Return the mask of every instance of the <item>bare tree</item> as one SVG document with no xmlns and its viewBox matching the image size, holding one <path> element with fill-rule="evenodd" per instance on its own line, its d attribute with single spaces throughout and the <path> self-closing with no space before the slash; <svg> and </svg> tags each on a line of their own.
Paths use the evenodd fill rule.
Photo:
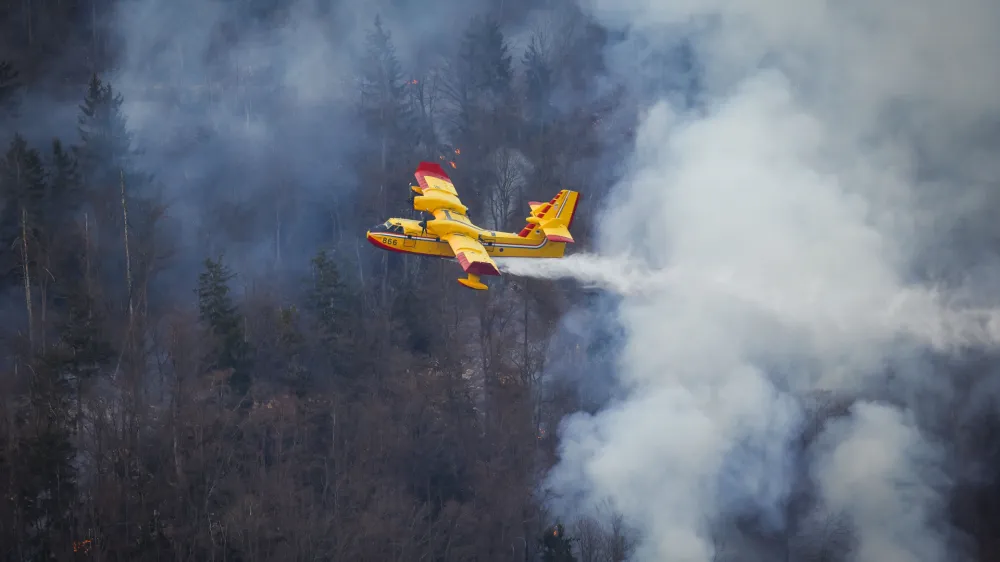
<svg viewBox="0 0 1000 562">
<path fill-rule="evenodd" d="M 493 152 L 490 158 L 490 171 L 493 181 L 492 189 L 488 196 L 490 213 L 494 230 L 501 230 L 507 228 L 510 222 L 512 214 L 515 210 L 515 204 L 520 203 L 523 198 L 523 190 L 526 177 L 530 170 L 530 162 L 520 151 L 509 148 L 501 148 Z"/>
<path fill-rule="evenodd" d="M 605 548 L 605 534 L 599 523 L 593 518 L 589 516 L 584 516 L 575 522 L 571 529 L 571 535 L 575 538 L 578 551 L 579 562 L 605 562 L 607 559 Z"/>
<path fill-rule="evenodd" d="M 605 550 L 608 562 L 623 562 L 629 559 L 634 552 L 638 541 L 638 536 L 636 531 L 625 523 L 624 516 L 619 512 L 612 512 L 609 517 L 609 529 L 606 535 Z"/>
</svg>

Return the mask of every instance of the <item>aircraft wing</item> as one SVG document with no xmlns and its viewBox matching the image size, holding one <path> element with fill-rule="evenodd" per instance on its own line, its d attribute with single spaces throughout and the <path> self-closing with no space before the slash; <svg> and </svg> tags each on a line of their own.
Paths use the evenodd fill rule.
<svg viewBox="0 0 1000 562">
<path fill-rule="evenodd" d="M 441 236 L 450 246 L 464 271 L 476 275 L 500 275 L 498 267 L 479 242 L 461 233 L 452 233 Z"/>
<path fill-rule="evenodd" d="M 420 162 L 414 174 L 421 188 L 425 193 L 429 190 L 438 190 L 453 196 L 457 197 L 458 195 L 454 185 L 450 178 L 441 166 L 437 163 L 424 161 L 426 162 Z"/>
<path fill-rule="evenodd" d="M 462 203 L 451 179 L 438 163 L 426 162 L 420 162 L 414 174 L 419 184 L 411 188 L 422 196 L 414 199 L 414 209 L 429 212 L 436 215 L 438 211 L 448 210 L 450 212 L 465 215 L 468 208 Z"/>
</svg>

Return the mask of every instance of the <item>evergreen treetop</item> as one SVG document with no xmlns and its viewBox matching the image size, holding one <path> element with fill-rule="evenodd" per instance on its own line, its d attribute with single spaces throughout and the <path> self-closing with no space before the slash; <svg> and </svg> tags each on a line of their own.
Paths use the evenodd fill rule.
<svg viewBox="0 0 1000 562">
<path fill-rule="evenodd" d="M 462 39 L 460 55 L 460 79 L 465 86 L 472 101 L 485 95 L 499 97 L 508 93 L 512 77 L 512 57 L 498 21 L 491 17 L 475 17 L 471 22 Z"/>
<path fill-rule="evenodd" d="M 128 130 L 126 117 L 122 111 L 123 98 L 120 93 L 114 91 L 112 85 L 103 83 L 95 73 L 89 83 L 83 103 L 79 106 L 78 129 L 81 142 L 81 159 L 89 168 L 99 164 L 116 169 L 125 167 L 129 159 L 135 152 L 132 148 L 132 133 Z"/>
<path fill-rule="evenodd" d="M 27 208 L 34 217 L 40 212 L 40 206 L 45 198 L 45 187 L 46 175 L 42 159 L 37 149 L 29 147 L 24 137 L 19 134 L 15 134 L 0 164 L 0 193 L 8 203 L 13 202 L 15 206 Z"/>
<path fill-rule="evenodd" d="M 235 277 L 220 255 L 216 260 L 208 259 L 204 261 L 205 270 L 199 275 L 197 292 L 199 304 L 199 317 L 209 332 L 214 344 L 207 359 L 209 367 L 215 369 L 232 369 L 231 384 L 238 393 L 243 394 L 250 388 L 251 349 L 244 332 L 242 318 L 230 295 L 229 281 Z"/>
<path fill-rule="evenodd" d="M 542 123 L 549 119 L 549 98 L 552 92 L 553 80 L 552 70 L 542 50 L 537 36 L 532 38 L 522 58 L 522 62 L 525 68 L 524 74 L 525 86 L 525 100 L 528 119 L 535 122 Z"/>
<path fill-rule="evenodd" d="M 0 118 L 7 117 L 17 117 L 19 111 L 21 99 L 20 100 L 21 86 L 19 73 L 9 61 L 0 61 Z"/>
<path fill-rule="evenodd" d="M 308 293 L 308 306 L 315 318 L 321 339 L 335 370 L 342 372 L 347 372 L 352 341 L 351 335 L 358 320 L 351 292 L 341 278 L 337 264 L 322 250 L 312 259 L 313 273 L 313 280 Z"/>
<path fill-rule="evenodd" d="M 46 175 L 42 160 L 37 150 L 29 147 L 25 139 L 20 134 L 16 134 L 0 161 L 0 202 L 4 203 L 0 209 L 0 262 L 3 266 L 0 275 L 8 274 L 12 265 L 5 259 L 19 240 L 27 236 L 29 255 L 36 253 L 35 243 L 39 238 L 42 217 L 45 210 L 46 188 Z M 20 248 L 15 254 L 21 255 Z"/>
<path fill-rule="evenodd" d="M 402 76 L 402 70 L 395 51 L 390 32 L 383 27 L 379 16 L 376 16 L 373 30 L 369 31 L 366 38 L 366 48 L 361 77 L 362 106 L 368 111 L 391 112 L 387 117 L 397 117 L 404 113 L 406 108 L 404 92 L 405 85 Z"/>
</svg>

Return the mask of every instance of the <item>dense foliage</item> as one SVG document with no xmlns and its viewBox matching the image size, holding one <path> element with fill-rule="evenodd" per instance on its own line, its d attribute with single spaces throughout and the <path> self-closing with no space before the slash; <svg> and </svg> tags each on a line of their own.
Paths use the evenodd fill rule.
<svg viewBox="0 0 1000 562">
<path fill-rule="evenodd" d="M 364 229 L 391 216 L 412 216 L 407 187 L 418 161 L 437 160 L 451 172 L 475 222 L 517 231 L 532 200 L 546 200 L 565 186 L 585 195 L 573 227 L 578 249 L 590 248 L 597 215 L 632 141 L 633 93 L 609 78 L 603 53 L 615 34 L 592 21 L 570 0 L 479 0 L 459 18 L 442 11 L 436 29 L 385 14 L 426 3 L 398 0 L 352 35 L 346 2 L 271 0 L 205 2 L 218 10 L 185 14 L 180 23 L 163 16 L 192 6 L 183 0 L 28 0 L 0 5 L 0 560 L 260 560 L 622 562 L 637 552 L 637 534 L 618 512 L 554 515 L 541 483 L 558 456 L 557 425 L 569 411 L 594 410 L 602 389 L 564 388 L 551 374 L 607 368 L 620 339 L 610 318 L 613 299 L 600 299 L 580 318 L 593 325 L 591 340 L 548 346 L 563 314 L 592 295 L 568 284 L 504 277 L 483 294 L 462 289 L 457 264 L 378 251 L 364 242 Z M 968 424 L 957 406 L 941 414 L 959 429 L 944 431 L 957 458 L 977 461 L 957 470 L 943 512 L 982 561 L 1000 553 L 1000 487 L 995 478 L 1000 439 L 996 414 Z M 794 525 L 816 500 L 797 488 L 778 531 L 745 519 L 725 520 L 730 551 L 762 543 L 783 559 L 850 560 L 852 546 L 847 524 L 835 518 L 818 524 L 822 536 L 804 536 Z M 830 399 L 805 426 L 801 447 L 848 408 Z M 958 381 L 976 381 L 993 363 L 984 361 L 956 374 Z M 165 58 L 182 70 L 167 73 Z"/>
<path fill-rule="evenodd" d="M 452 57 L 412 75 L 399 60 L 391 30 L 377 17 L 371 24 L 358 67 L 353 111 L 364 132 L 345 148 L 355 189 L 333 184 L 312 206 L 333 210 L 332 228 L 288 241 L 297 211 L 280 203 L 295 198 L 303 186 L 274 177 L 265 211 L 239 185 L 202 182 L 203 242 L 177 251 L 177 186 L 143 168 L 122 92 L 112 82 L 114 39 L 80 4 L 25 4 L 26 17 L 5 21 L 13 60 L 0 62 L 0 119 L 44 138 L 48 130 L 23 111 L 31 83 L 47 84 L 56 52 L 83 54 L 99 68 L 59 88 L 78 92 L 75 133 L 37 144 L 16 129 L 7 135 L 0 165 L 0 221 L 4 356 L 0 374 L 0 558 L 7 560 L 69 559 L 75 555 L 97 560 L 498 560 L 573 560 L 567 541 L 554 539 L 536 484 L 555 456 L 549 428 L 573 405 L 569 398 L 551 401 L 538 384 L 546 356 L 545 342 L 567 301 L 546 284 L 500 279 L 487 294 L 472 294 L 456 285 L 457 265 L 380 253 L 363 243 L 364 228 L 389 216 L 409 216 L 406 183 L 421 158 L 449 164 L 475 220 L 517 230 L 532 198 L 545 198 L 569 183 L 584 192 L 587 160 L 597 151 L 596 113 L 610 108 L 607 98 L 557 110 L 550 100 L 556 88 L 580 87 L 578 67 L 555 68 L 559 54 L 536 37 L 522 56 L 508 41 L 497 18 L 477 15 L 469 22 Z M 598 59 L 600 45 L 578 36 L 573 57 Z M 195 131 L 197 147 L 219 142 L 226 133 L 207 127 Z M 625 531 L 596 525 L 589 534 L 610 544 Z M 575 227 L 585 244 L 589 218 L 584 210 Z M 271 231 L 273 250 L 254 254 Z M 106 18 L 114 7 L 95 1 L 93 8 Z M 258 267 L 242 273 L 234 263 Z M 268 19 L 252 9 L 247 18 Z M 589 561 L 605 551 L 594 546 Z M 623 560 L 624 552 L 600 559 Z"/>
</svg>

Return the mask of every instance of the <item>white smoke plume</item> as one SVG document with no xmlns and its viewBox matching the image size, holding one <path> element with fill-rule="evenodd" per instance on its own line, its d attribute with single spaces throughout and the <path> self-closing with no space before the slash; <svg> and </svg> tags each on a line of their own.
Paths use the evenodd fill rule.
<svg viewBox="0 0 1000 562">
<path fill-rule="evenodd" d="M 590 288 L 601 288 L 625 295 L 632 295 L 663 287 L 667 282 L 662 271 L 653 271 L 644 266 L 642 262 L 622 257 L 608 257 L 592 254 L 575 254 L 556 260 L 540 260 L 528 258 L 497 258 L 496 262 L 502 271 L 510 275 L 549 279 L 573 279 Z"/>
<path fill-rule="evenodd" d="M 763 526 L 791 534 L 787 505 L 804 454 L 817 498 L 812 519 L 844 519 L 850 537 L 842 557 L 864 562 L 961 560 L 949 530 L 938 521 L 948 485 L 941 448 L 921 430 L 905 403 L 859 402 L 837 421 L 829 421 L 804 452 L 796 443 L 806 417 L 805 396 L 829 388 L 860 397 L 884 379 L 887 361 L 917 358 L 920 349 L 996 345 L 1000 331 L 995 310 L 967 308 L 997 299 L 970 289 L 974 283 L 933 285 L 913 273 L 938 257 L 931 255 L 944 232 L 990 204 L 985 187 L 999 176 L 983 126 L 1000 116 L 999 36 L 995 31 L 1000 5 L 982 0 L 898 3 L 882 0 L 860 2 L 580 0 L 602 23 L 626 28 L 629 39 L 608 53 L 644 89 L 656 79 L 651 54 L 690 40 L 700 69 L 701 104 L 691 111 L 666 92 L 652 102 L 642 120 L 629 173 L 608 199 L 597 234 L 599 255 L 536 263 L 506 260 L 501 266 L 510 274 L 553 278 L 570 277 L 626 295 L 618 313 L 627 335 L 617 374 L 628 396 L 595 415 L 576 414 L 563 421 L 559 462 L 548 478 L 569 514 L 607 499 L 644 533 L 636 559 L 672 562 L 773 559 L 752 548 L 727 553 L 715 531 L 730 519 L 753 515 Z M 895 373 L 894 388 L 920 387 L 929 370 Z"/>
</svg>

